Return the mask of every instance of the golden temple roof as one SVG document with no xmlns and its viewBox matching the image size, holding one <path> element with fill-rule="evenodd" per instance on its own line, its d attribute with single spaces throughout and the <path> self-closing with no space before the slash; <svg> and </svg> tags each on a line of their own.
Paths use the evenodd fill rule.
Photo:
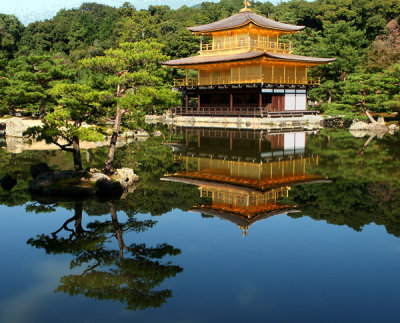
<svg viewBox="0 0 400 323">
<path fill-rule="evenodd" d="M 209 55 L 205 56 L 201 55 L 179 59 L 172 60 L 164 62 L 163 61 L 163 65 L 172 66 L 200 65 L 203 64 L 218 63 L 248 60 L 262 57 L 273 58 L 271 59 L 290 61 L 309 63 L 318 64 L 323 64 L 335 61 L 335 58 L 321 58 L 304 56 L 287 54 L 266 52 L 249 51 L 247 52 L 234 54 L 222 55 Z"/>
<path fill-rule="evenodd" d="M 289 32 L 294 32 L 299 31 L 305 28 L 305 26 L 299 26 L 278 22 L 264 17 L 256 14 L 250 11 L 246 10 L 227 18 L 223 19 L 219 21 L 204 25 L 193 27 L 187 28 L 191 31 L 195 33 L 209 33 L 214 31 L 218 31 L 231 29 L 244 26 L 251 23 L 259 27 L 267 29 L 271 29 Z"/>
<path fill-rule="evenodd" d="M 204 207 L 197 206 L 189 210 L 192 212 L 202 213 L 208 215 L 209 215 L 223 219 L 228 220 L 233 223 L 237 224 L 239 226 L 248 227 L 258 221 L 278 215 L 292 213 L 296 213 L 300 211 L 292 207 L 288 206 L 283 206 L 274 208 L 266 209 L 258 214 L 250 218 L 246 217 L 234 212 L 229 212 L 228 210 L 224 210 L 214 209 L 210 207 Z"/>
<path fill-rule="evenodd" d="M 213 174 L 208 174 L 195 171 L 190 172 L 178 172 L 174 174 L 169 174 L 162 178 L 163 181 L 172 181 L 195 185 L 204 184 L 207 182 L 222 183 L 230 185 L 237 185 L 264 191 L 289 185 L 292 186 L 300 184 L 321 183 L 328 181 L 317 175 L 292 175 L 282 176 L 278 178 L 269 178 L 257 179 L 228 176 Z"/>
</svg>

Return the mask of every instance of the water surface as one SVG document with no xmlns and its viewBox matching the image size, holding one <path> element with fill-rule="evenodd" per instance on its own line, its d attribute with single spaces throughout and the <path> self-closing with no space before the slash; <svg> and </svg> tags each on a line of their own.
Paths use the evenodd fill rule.
<svg viewBox="0 0 400 323">
<path fill-rule="evenodd" d="M 0 228 L 2 267 L 0 299 L 0 322 L 141 321 L 157 322 L 280 321 L 397 321 L 400 313 L 396 297 L 400 287 L 400 244 L 399 135 L 376 138 L 365 147 L 366 138 L 356 138 L 346 131 L 321 130 L 316 132 L 266 133 L 247 131 L 222 131 L 210 129 L 177 129 L 165 132 L 163 137 L 129 145 L 118 151 L 117 164 L 135 168 L 142 180 L 133 192 L 120 201 L 77 201 L 33 200 L 25 190 L 30 179 L 29 166 L 37 161 L 47 161 L 51 167 L 66 169 L 72 166 L 72 159 L 65 153 L 24 151 L 18 155 L 0 150 L 1 177 L 8 172 L 19 180 L 10 193 L 0 189 L 0 215 L 3 224 Z M 105 151 L 100 149 L 89 153 L 87 165 L 100 167 Z"/>
</svg>

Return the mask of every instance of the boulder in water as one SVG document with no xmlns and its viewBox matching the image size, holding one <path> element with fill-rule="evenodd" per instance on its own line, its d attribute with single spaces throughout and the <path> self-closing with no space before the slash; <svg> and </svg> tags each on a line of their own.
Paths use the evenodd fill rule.
<svg viewBox="0 0 400 323">
<path fill-rule="evenodd" d="M 391 124 L 388 128 L 389 128 L 389 132 L 390 134 L 394 134 L 395 132 L 399 131 L 399 126 L 395 124 Z"/>
<path fill-rule="evenodd" d="M 120 182 L 117 181 L 113 181 L 105 178 L 100 178 L 102 179 L 97 180 L 95 185 L 96 187 L 96 195 L 102 198 L 106 197 L 107 198 L 113 197 L 117 198 L 121 197 L 124 192 L 124 189 Z"/>
<path fill-rule="evenodd" d="M 1 187 L 5 190 L 9 191 L 17 184 L 17 180 L 12 177 L 11 175 L 7 174 L 0 180 Z"/>
<path fill-rule="evenodd" d="M 31 175 L 33 179 L 35 179 L 40 175 L 44 173 L 53 173 L 53 172 L 46 163 L 37 163 L 39 164 L 31 165 L 30 170 Z"/>
<path fill-rule="evenodd" d="M 350 130 L 361 130 L 366 131 L 369 133 L 377 133 L 386 132 L 388 129 L 386 125 L 385 124 L 374 122 L 376 123 L 369 123 L 361 121 L 355 120 L 354 121 L 350 126 Z"/>
<path fill-rule="evenodd" d="M 120 168 L 122 169 L 117 169 L 114 175 L 115 179 L 119 181 L 123 187 L 127 187 L 132 185 L 139 180 L 139 177 L 134 173 L 133 169 L 127 168 Z"/>
</svg>

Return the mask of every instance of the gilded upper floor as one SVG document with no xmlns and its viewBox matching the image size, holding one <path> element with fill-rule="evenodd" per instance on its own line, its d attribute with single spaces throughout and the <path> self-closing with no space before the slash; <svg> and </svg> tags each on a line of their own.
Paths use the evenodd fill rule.
<svg viewBox="0 0 400 323">
<path fill-rule="evenodd" d="M 192 32 L 201 36 L 200 50 L 199 55 L 195 56 L 171 60 L 162 63 L 165 65 L 180 68 L 197 70 L 197 78 L 190 79 L 186 71 L 186 78 L 175 80 L 175 86 L 192 86 L 257 83 L 316 85 L 318 81 L 310 80 L 308 76 L 308 67 L 317 65 L 326 64 L 335 60 L 334 58 L 322 58 L 293 55 L 291 42 L 280 41 L 280 36 L 297 32 L 305 28 L 304 26 L 296 26 L 275 21 L 256 14 L 245 8 L 239 13 L 225 19 L 205 25 L 187 28 Z"/>
<path fill-rule="evenodd" d="M 236 53 L 249 50 L 288 53 L 292 53 L 292 46 L 290 42 L 280 41 L 279 36 L 283 34 L 293 33 L 301 30 L 305 28 L 304 26 L 297 26 L 278 22 L 261 16 L 254 13 L 247 9 L 227 18 L 210 24 L 187 28 L 194 33 L 210 38 L 206 43 L 201 42 L 200 51 L 200 55 L 217 55 L 229 53 Z"/>
</svg>

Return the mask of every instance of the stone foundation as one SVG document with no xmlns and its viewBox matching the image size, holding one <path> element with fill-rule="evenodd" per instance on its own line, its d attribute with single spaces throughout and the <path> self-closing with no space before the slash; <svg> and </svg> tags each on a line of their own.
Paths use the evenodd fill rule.
<svg viewBox="0 0 400 323">
<path fill-rule="evenodd" d="M 323 116 L 318 115 L 314 115 L 299 117 L 290 117 L 272 118 L 268 117 L 264 118 L 236 117 L 228 117 L 198 116 L 194 117 L 184 116 L 179 116 L 171 117 L 167 115 L 160 116 L 150 115 L 146 115 L 146 122 L 151 124 L 160 123 L 177 126 L 188 127 L 207 127 L 231 129 L 268 129 L 295 128 L 300 127 L 312 129 L 318 128 L 322 128 Z"/>
</svg>

